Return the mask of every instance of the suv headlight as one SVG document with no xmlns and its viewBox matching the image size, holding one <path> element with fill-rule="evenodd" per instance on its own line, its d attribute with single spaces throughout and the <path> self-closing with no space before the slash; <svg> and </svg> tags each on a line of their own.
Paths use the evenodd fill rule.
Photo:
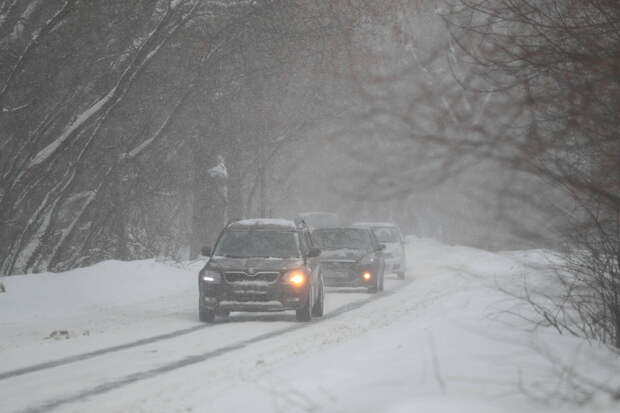
<svg viewBox="0 0 620 413">
<path fill-rule="evenodd" d="M 283 279 L 285 283 L 296 287 L 300 287 L 306 284 L 307 280 L 307 275 L 305 271 L 301 269 L 296 269 L 290 271 L 286 273 Z"/>
<path fill-rule="evenodd" d="M 200 275 L 200 279 L 205 282 L 210 283 L 217 283 L 221 281 L 221 277 L 220 273 L 212 270 L 204 269 L 206 270 L 201 271 Z"/>
</svg>

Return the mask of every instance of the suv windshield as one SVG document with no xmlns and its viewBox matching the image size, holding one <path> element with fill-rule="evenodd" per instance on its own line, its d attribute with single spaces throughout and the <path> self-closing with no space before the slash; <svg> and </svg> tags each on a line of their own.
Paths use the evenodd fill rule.
<svg viewBox="0 0 620 413">
<path fill-rule="evenodd" d="M 237 230 L 233 231 L 225 231 L 219 240 L 214 250 L 214 255 L 238 258 L 257 257 L 270 257 L 279 258 L 300 257 L 298 237 L 296 233 L 291 231 L 255 230 Z"/>
<path fill-rule="evenodd" d="M 320 249 L 371 249 L 372 245 L 370 235 L 368 231 L 364 229 L 320 229 L 312 232 L 313 240 Z"/>
<path fill-rule="evenodd" d="M 392 227 L 377 227 L 375 228 L 371 228 L 378 241 L 382 243 L 394 243 L 399 242 L 399 235 L 397 229 Z"/>
</svg>

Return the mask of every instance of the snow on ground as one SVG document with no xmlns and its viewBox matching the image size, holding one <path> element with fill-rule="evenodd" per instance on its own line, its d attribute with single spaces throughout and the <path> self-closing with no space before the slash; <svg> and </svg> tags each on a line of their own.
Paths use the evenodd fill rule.
<svg viewBox="0 0 620 413">
<path fill-rule="evenodd" d="M 152 261 L 110 262 L 61 274 L 46 274 L 7 278 L 8 293 L 0 296 L 0 333 L 3 338 L 0 350 L 0 406 L 2 411 L 135 412 L 390 412 L 465 412 L 582 411 L 613 412 L 620 406 L 601 396 L 581 407 L 559 403 L 559 398 L 571 392 L 548 359 L 558 357 L 590 379 L 617 383 L 620 364 L 609 351 L 548 330 L 528 331 L 523 321 L 504 312 L 515 304 L 496 287 L 516 288 L 526 273 L 544 274 L 548 258 L 544 251 L 492 253 L 470 248 L 444 245 L 433 241 L 411 238 L 408 245 L 409 283 L 387 279 L 387 293 L 346 312 L 342 307 L 368 300 L 369 295 L 355 290 L 330 290 L 326 299 L 327 319 L 310 324 L 296 323 L 292 314 L 233 314 L 228 322 L 204 326 L 196 321 L 196 272 L 200 262 L 184 269 Z M 46 369 L 3 379 L 1 374 L 17 368 L 168 333 L 172 335 Z M 45 339 L 52 331 L 62 329 L 72 331 L 71 339 Z M 534 400 L 533 396 L 541 396 L 546 403 Z"/>
<path fill-rule="evenodd" d="M 128 262 L 108 261 L 89 267 L 62 273 L 47 273 L 4 278 L 7 291 L 0 299 L 0 351 L 8 351 L 28 346 L 45 345 L 46 350 L 55 344 L 43 341 L 54 331 L 68 331 L 72 337 L 87 341 L 100 341 L 102 333 L 124 329 L 123 336 L 136 329 L 149 330 L 153 325 L 158 329 L 164 324 L 171 328 L 178 328 L 179 322 L 185 326 L 193 324 L 193 313 L 188 311 L 187 301 L 196 295 L 197 276 L 190 271 L 149 260 Z M 136 336 L 140 336 L 144 331 L 139 331 Z M 164 307 L 166 314 L 161 317 Z"/>
</svg>

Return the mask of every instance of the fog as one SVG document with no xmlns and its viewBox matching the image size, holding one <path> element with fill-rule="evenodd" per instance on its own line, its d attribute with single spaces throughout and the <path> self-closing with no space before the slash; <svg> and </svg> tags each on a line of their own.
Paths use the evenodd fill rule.
<svg viewBox="0 0 620 413">
<path fill-rule="evenodd" d="M 302 142 L 283 150 L 269 167 L 267 214 L 292 218 L 302 211 L 333 211 L 346 218 L 344 222 L 365 221 L 388 221 L 397 223 L 406 233 L 495 250 L 525 247 L 558 245 L 558 220 L 552 205 L 563 202 L 562 196 L 540 178 L 511 167 L 495 159 L 493 155 L 458 147 L 464 133 L 478 140 L 476 125 L 471 125 L 471 118 L 487 127 L 497 121 L 499 108 L 519 103 L 506 97 L 496 99 L 499 107 L 490 109 L 494 102 L 488 94 L 469 96 L 455 81 L 451 59 L 457 59 L 454 43 L 450 42 L 449 30 L 435 5 L 429 3 L 424 6 L 398 8 L 394 15 L 355 27 L 342 48 L 330 51 L 337 56 L 311 87 L 330 85 L 323 102 L 330 107 L 332 113 L 309 125 Z M 533 199 L 542 189 L 549 195 L 543 200 Z M 442 138 L 429 137 L 430 133 L 437 133 Z M 469 70 L 464 61 L 460 70 Z M 304 103 L 293 100 L 293 107 Z"/>
<path fill-rule="evenodd" d="M 149 0 L 89 1 L 0 0 L 0 315 L 1 403 L 13 411 L 222 411 L 283 412 L 354 411 L 550 411 L 568 406 L 570 411 L 616 411 L 619 397 L 620 297 L 620 6 L 616 0 Z M 364 222 L 351 230 L 360 244 L 320 249 L 313 238 L 317 226 L 295 218 L 310 211 L 337 215 L 334 232 Z M 238 230 L 224 254 L 215 246 L 225 232 Z M 391 236 L 379 240 L 378 227 Z"/>
<path fill-rule="evenodd" d="M 476 92 L 460 83 L 474 71 L 454 39 L 444 10 L 435 2 L 369 4 L 289 3 L 285 5 L 268 2 L 254 9 L 233 1 L 218 5 L 199 2 L 178 5 L 166 11 L 162 4 L 81 5 L 69 16 L 63 8 L 52 21 L 53 6 L 42 6 L 27 16 L 27 25 L 10 20 L 28 9 L 18 1 L 4 24 L 16 26 L 3 43 L 6 50 L 16 53 L 39 26 L 55 31 L 44 41 L 25 48 L 20 61 L 5 57 L 3 94 L 2 267 L 5 274 L 66 269 L 111 258 L 176 257 L 196 255 L 201 245 L 212 242 L 221 228 L 232 218 L 271 216 L 293 217 L 296 213 L 311 210 L 335 211 L 351 220 L 392 220 L 413 234 L 436 237 L 444 241 L 498 249 L 553 241 L 553 229 L 538 226 L 541 208 L 528 206 L 523 194 L 507 199 L 502 190 L 540 183 L 496 158 L 503 150 L 510 155 L 514 142 L 492 149 L 471 147 L 471 140 L 491 141 L 516 116 L 499 108 L 519 107 L 516 96 Z M 217 178 L 209 173 L 221 160 L 228 175 Z M 142 36 L 161 17 L 167 19 L 146 41 Z M 470 87 L 483 87 L 484 79 L 477 76 Z M 63 61 L 60 52 L 72 57 Z"/>
</svg>

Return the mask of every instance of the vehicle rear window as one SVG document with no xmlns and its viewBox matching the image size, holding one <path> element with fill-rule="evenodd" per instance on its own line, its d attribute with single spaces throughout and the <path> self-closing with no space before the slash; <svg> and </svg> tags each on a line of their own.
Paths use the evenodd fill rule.
<svg viewBox="0 0 620 413">
<path fill-rule="evenodd" d="M 299 241 L 296 233 L 291 231 L 256 230 L 238 231 L 227 231 L 222 234 L 214 250 L 214 255 L 238 258 L 261 257 L 285 258 L 294 257 L 300 257 Z"/>
<path fill-rule="evenodd" d="M 399 242 L 400 238 L 399 233 L 397 229 L 392 227 L 377 227 L 372 229 L 375 236 L 380 243 L 392 243 Z"/>
<path fill-rule="evenodd" d="M 312 231 L 312 238 L 314 242 L 319 248 L 324 249 L 371 249 L 372 247 L 371 237 L 368 231 L 363 229 L 336 229 L 323 229 Z"/>
</svg>

